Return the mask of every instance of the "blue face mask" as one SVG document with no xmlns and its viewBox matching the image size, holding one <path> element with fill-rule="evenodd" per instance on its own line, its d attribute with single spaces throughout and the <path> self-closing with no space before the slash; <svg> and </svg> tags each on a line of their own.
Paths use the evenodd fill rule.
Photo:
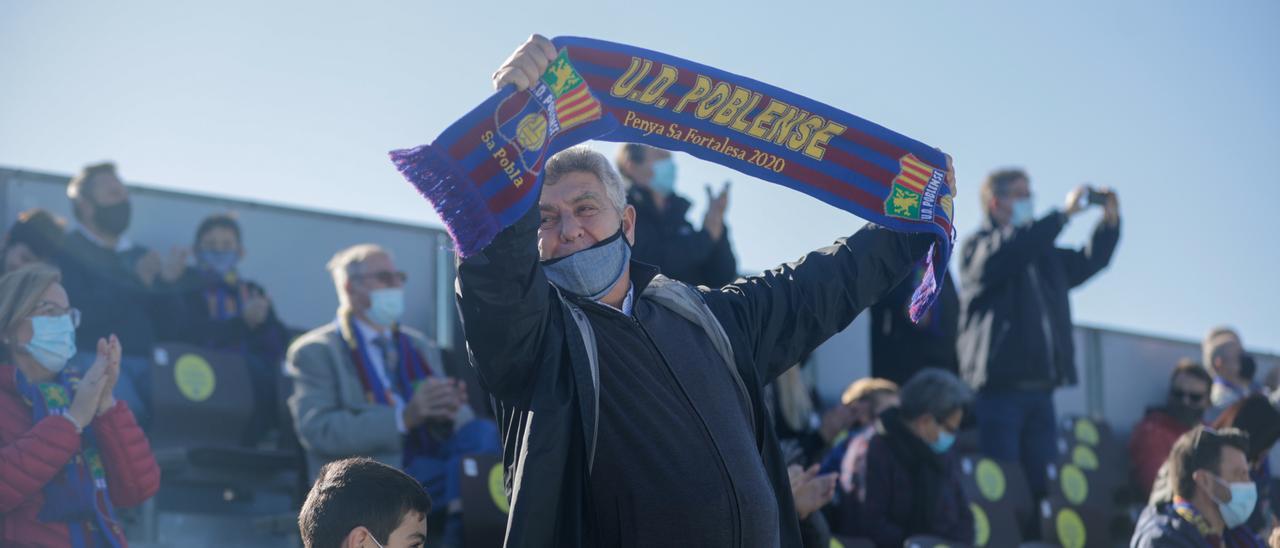
<svg viewBox="0 0 1280 548">
<path fill-rule="evenodd" d="M 392 325 L 401 319 L 405 307 L 403 288 L 382 288 L 370 292 L 371 307 L 368 313 L 369 319 L 379 325 L 386 326 Z"/>
<path fill-rule="evenodd" d="M 1231 501 L 1219 502 L 1211 493 L 1211 498 L 1218 504 L 1219 510 L 1227 527 L 1233 529 L 1245 523 L 1254 510 L 1257 500 L 1257 489 L 1256 484 L 1250 481 L 1229 483 L 1215 476 L 1215 481 L 1228 488 L 1231 494 Z"/>
<path fill-rule="evenodd" d="M 945 429 L 940 429 L 938 439 L 934 442 L 929 444 L 931 449 L 938 454 L 945 454 L 952 446 L 956 439 L 955 434 Z"/>
<path fill-rule="evenodd" d="M 1012 204 L 1010 222 L 1014 226 L 1020 226 L 1028 224 L 1034 221 L 1034 209 L 1032 199 L 1028 197 L 1019 199 Z"/>
<path fill-rule="evenodd" d="M 198 252 L 198 259 L 201 263 L 219 274 L 226 274 L 233 271 L 236 267 L 239 260 L 239 254 L 234 251 L 220 251 L 202 250 Z"/>
<path fill-rule="evenodd" d="M 676 166 L 671 157 L 656 161 L 652 166 L 653 176 L 650 182 L 650 188 L 657 192 L 670 196 L 674 191 L 676 172 Z"/>
<path fill-rule="evenodd" d="M 558 288 L 572 294 L 594 300 L 598 300 L 614 287 L 621 278 L 631 257 L 631 249 L 620 228 L 617 233 L 591 247 L 563 257 L 542 262 L 544 272 L 548 280 Z"/>
<path fill-rule="evenodd" d="M 65 367 L 69 359 L 76 354 L 75 337 L 75 326 L 69 313 L 59 316 L 35 316 L 31 318 L 33 333 L 32 339 L 25 347 L 32 357 L 44 368 L 56 374 L 61 372 Z"/>
</svg>

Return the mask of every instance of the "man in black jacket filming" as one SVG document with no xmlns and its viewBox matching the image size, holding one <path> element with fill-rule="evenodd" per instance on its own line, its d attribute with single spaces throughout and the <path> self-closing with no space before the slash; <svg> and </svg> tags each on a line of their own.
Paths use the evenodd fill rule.
<svg viewBox="0 0 1280 548">
<path fill-rule="evenodd" d="M 1064 206 L 1036 219 L 1033 214 L 1029 178 L 1025 172 L 1016 169 L 996 171 L 984 182 L 981 198 L 987 217 L 982 227 L 961 245 L 961 319 L 957 344 L 962 376 L 977 392 L 974 407 L 983 453 L 994 458 L 1021 463 L 1034 494 L 1039 497 L 1046 493 L 1046 467 L 1056 451 L 1056 421 L 1053 400 L 1054 388 L 1077 384 L 1068 291 L 1084 282 L 1108 265 L 1119 238 L 1120 220 L 1115 192 L 1080 186 L 1069 192 Z M 1087 246 L 1078 250 L 1055 247 L 1054 241 L 1069 221 L 1091 203 L 1103 205 L 1104 213 Z"/>
<path fill-rule="evenodd" d="M 766 413 L 760 388 L 849 323 L 861 311 L 899 282 L 928 250 L 932 235 L 900 233 L 870 226 L 794 262 L 718 289 L 696 288 L 658 275 L 655 268 L 629 260 L 636 226 L 635 208 L 627 205 L 623 181 L 604 156 L 583 146 L 555 154 L 546 164 L 539 207 L 503 231 L 484 249 L 458 264 L 458 301 L 471 360 L 485 389 L 493 396 L 503 430 L 505 478 L 511 502 L 505 546 L 800 546 L 801 539 L 787 471 Z M 549 40 L 533 35 L 494 75 L 495 86 L 527 87 L 557 54 Z"/>
</svg>

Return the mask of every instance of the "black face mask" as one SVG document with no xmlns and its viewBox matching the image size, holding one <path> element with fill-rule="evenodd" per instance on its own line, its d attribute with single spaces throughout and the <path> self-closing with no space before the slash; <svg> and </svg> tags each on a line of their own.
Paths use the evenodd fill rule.
<svg viewBox="0 0 1280 548">
<path fill-rule="evenodd" d="M 1176 399 L 1170 398 L 1166 407 L 1167 413 L 1180 422 L 1187 425 L 1195 425 L 1201 422 L 1205 413 L 1204 409 L 1190 406 L 1180 399 Z"/>
<path fill-rule="evenodd" d="M 95 205 L 94 216 L 94 221 L 98 228 L 113 236 L 119 236 L 128 228 L 131 218 L 131 206 L 130 201 L 126 200 L 119 203 L 111 205 Z"/>
<path fill-rule="evenodd" d="M 1252 381 L 1253 380 L 1257 370 L 1257 365 L 1255 359 L 1250 354 L 1243 354 L 1240 359 L 1240 377 L 1248 381 Z"/>
</svg>

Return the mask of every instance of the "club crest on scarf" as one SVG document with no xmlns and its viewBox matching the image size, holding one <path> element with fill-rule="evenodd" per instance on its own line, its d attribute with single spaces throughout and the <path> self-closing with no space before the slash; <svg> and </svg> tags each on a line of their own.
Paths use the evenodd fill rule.
<svg viewBox="0 0 1280 548">
<path fill-rule="evenodd" d="M 945 183 L 946 175 L 944 171 L 933 167 L 918 159 L 912 153 L 899 158 L 900 168 L 899 173 L 892 183 L 892 190 L 885 202 L 885 215 L 916 221 L 932 221 L 935 214 L 935 204 L 939 205 L 947 219 L 951 219 L 952 201 L 949 192 L 939 199 L 938 192 L 947 192 Z"/>
<path fill-rule="evenodd" d="M 600 119 L 603 113 L 601 105 L 590 93 L 585 81 L 570 62 L 566 52 L 562 51 L 527 93 L 519 93 L 507 96 L 494 112 L 497 134 L 506 144 L 493 153 L 510 177 L 514 174 L 515 165 L 507 157 L 507 145 L 514 149 L 514 155 L 523 173 L 537 177 L 547 156 L 546 143 L 557 134 L 582 124 Z M 517 187 L 525 183 L 523 177 L 513 176 L 511 180 Z"/>
</svg>

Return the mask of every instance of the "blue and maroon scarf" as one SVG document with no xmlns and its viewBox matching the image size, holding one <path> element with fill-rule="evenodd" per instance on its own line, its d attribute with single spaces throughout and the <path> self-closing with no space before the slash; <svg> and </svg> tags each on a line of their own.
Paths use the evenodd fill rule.
<svg viewBox="0 0 1280 548">
<path fill-rule="evenodd" d="M 203 292 L 209 312 L 209 317 L 214 320 L 223 321 L 233 319 L 241 316 L 244 304 L 241 298 L 241 291 L 242 285 L 237 273 L 233 271 L 225 273 L 220 273 L 211 269 L 203 269 L 199 272 L 203 279 L 205 288 Z"/>
<path fill-rule="evenodd" d="M 92 431 L 86 427 L 81 434 L 81 450 L 73 455 L 62 471 L 43 487 L 44 501 L 37 517 L 44 522 L 60 522 L 67 524 L 72 548 L 107 546 L 118 548 L 123 545 L 119 527 L 109 495 L 104 463 Z M 49 415 L 66 414 L 81 378 L 78 372 L 67 367 L 53 382 L 31 383 L 21 371 L 16 371 L 17 386 L 25 401 L 32 407 L 33 425 Z"/>
<path fill-rule="evenodd" d="M 640 143 L 686 153 L 813 196 L 834 206 L 897 231 L 933 233 L 937 238 L 927 259 L 927 274 L 912 296 L 911 317 L 917 321 L 937 297 L 954 240 L 952 194 L 945 180 L 946 158 L 941 151 L 853 115 L 768 84 L 653 51 L 588 38 L 562 37 L 552 40 L 560 53 L 537 82 L 524 92 L 507 85 L 447 129 L 431 144 L 389 153 L 397 168 L 431 203 L 442 218 L 462 257 L 483 249 L 500 230 L 514 223 L 539 200 L 543 163 L 556 152 L 591 139 Z"/>
<path fill-rule="evenodd" d="M 407 405 L 420 384 L 435 374 L 431 366 L 406 336 L 402 334 L 398 326 L 393 327 L 391 339 L 397 350 L 399 361 L 393 376 L 387 375 L 393 386 L 384 386 L 382 379 L 372 368 L 373 364 L 369 357 L 369 342 L 364 339 L 353 324 L 354 320 L 349 314 L 342 314 L 339 326 L 340 334 L 355 368 L 368 402 L 392 407 L 394 398 L 398 396 L 403 403 Z M 419 426 L 407 434 L 403 457 L 406 463 L 418 455 L 433 452 L 439 445 L 427 426 Z M 391 364 L 386 364 L 389 373 Z"/>
</svg>

